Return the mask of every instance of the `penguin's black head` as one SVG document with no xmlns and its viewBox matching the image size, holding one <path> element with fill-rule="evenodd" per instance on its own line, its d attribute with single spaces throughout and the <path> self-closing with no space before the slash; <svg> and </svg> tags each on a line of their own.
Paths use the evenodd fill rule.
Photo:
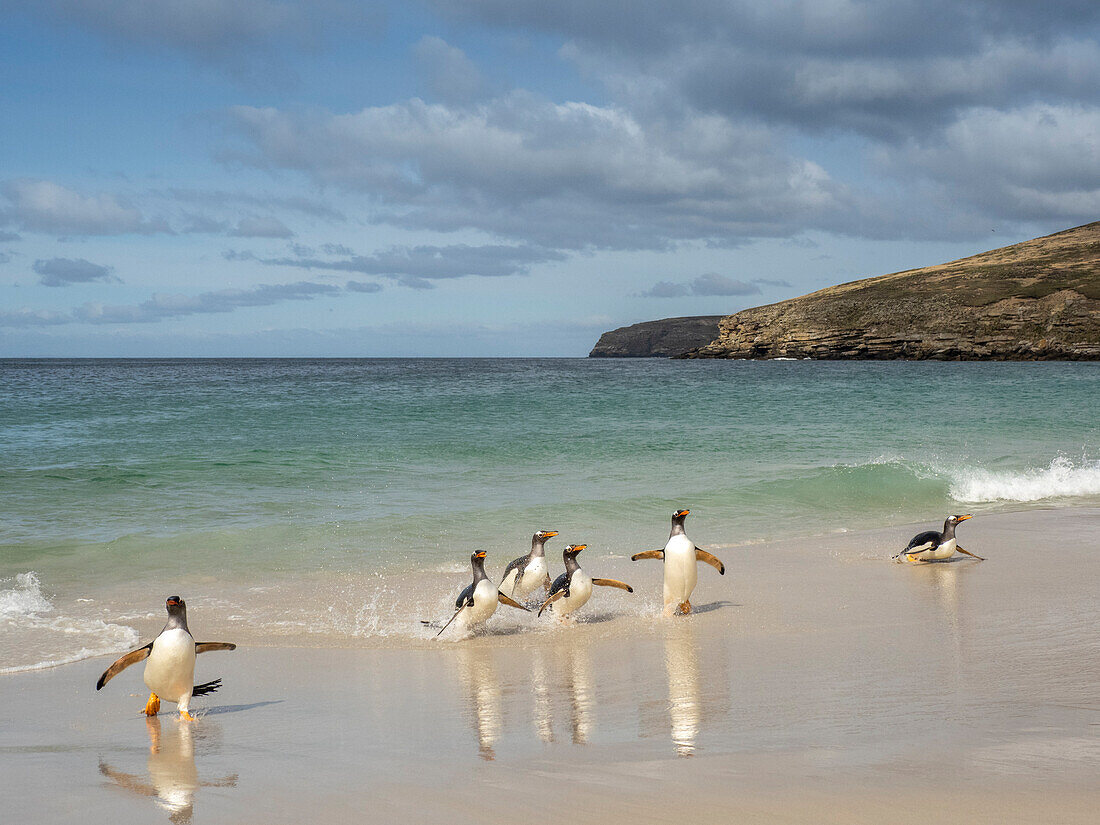
<svg viewBox="0 0 1100 825">
<path fill-rule="evenodd" d="M 564 548 L 563 553 L 563 557 L 574 557 L 588 546 L 584 544 L 577 545 L 570 545 Z"/>
<path fill-rule="evenodd" d="M 948 517 L 947 522 L 952 525 L 955 525 L 961 522 L 972 518 L 971 514 L 963 514 L 961 515 L 952 515 Z"/>
<path fill-rule="evenodd" d="M 474 553 L 471 557 L 471 562 L 475 565 L 483 562 L 487 555 L 486 551 L 481 550 Z"/>
<path fill-rule="evenodd" d="M 681 509 L 673 513 L 672 518 L 672 523 L 678 523 L 682 524 L 686 518 L 690 514 L 690 510 L 686 509 Z"/>
<path fill-rule="evenodd" d="M 179 596 L 170 596 L 166 601 L 166 609 L 171 616 L 185 611 L 186 607 L 184 600 Z"/>
<path fill-rule="evenodd" d="M 553 531 L 539 530 L 534 534 L 534 538 L 536 541 L 543 542 L 550 538 L 558 535 L 558 531 Z"/>
</svg>

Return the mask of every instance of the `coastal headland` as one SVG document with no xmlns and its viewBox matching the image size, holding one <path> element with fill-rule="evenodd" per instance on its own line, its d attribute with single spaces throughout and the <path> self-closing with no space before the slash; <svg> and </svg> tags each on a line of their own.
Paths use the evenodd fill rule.
<svg viewBox="0 0 1100 825">
<path fill-rule="evenodd" d="M 639 324 L 604 334 L 589 357 L 633 355 L 729 359 L 808 358 L 812 359 L 1007 360 L 1100 360 L 1100 221 L 1083 226 L 943 264 L 850 282 L 770 305 L 747 309 L 718 319 L 715 337 L 706 343 L 676 352 L 646 350 L 646 342 L 661 340 L 662 325 L 681 330 L 689 319 L 679 318 Z M 698 318 L 700 328 L 711 318 Z"/>
</svg>

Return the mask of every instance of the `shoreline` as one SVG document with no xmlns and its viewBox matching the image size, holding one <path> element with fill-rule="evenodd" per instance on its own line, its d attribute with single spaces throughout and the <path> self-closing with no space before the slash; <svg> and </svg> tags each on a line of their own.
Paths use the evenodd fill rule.
<svg viewBox="0 0 1100 825">
<path fill-rule="evenodd" d="M 735 815 L 744 822 L 917 823 L 934 813 L 945 822 L 1091 823 L 1100 799 L 1100 605 L 1095 597 L 1100 581 L 1100 507 L 1034 511 L 968 522 L 959 540 L 989 559 L 902 566 L 885 560 L 887 550 L 908 539 L 908 526 L 724 551 L 727 575 L 701 569 L 694 616 L 664 621 L 657 617 L 660 564 L 597 557 L 591 572 L 615 577 L 631 574 L 636 596 L 600 590 L 584 610 L 587 622 L 530 630 L 523 615 L 466 641 L 298 648 L 280 639 L 265 647 L 236 637 L 240 650 L 200 656 L 195 679 L 224 678 L 223 691 L 194 702 L 199 719 L 188 726 L 167 709 L 151 724 L 138 714 L 146 696 L 139 666 L 124 672 L 97 694 L 93 683 L 112 657 L 0 677 L 0 791 L 23 823 L 54 823 L 76 808 L 93 821 L 146 823 L 160 809 L 180 818 L 193 805 L 197 821 L 265 822 L 306 818 L 323 823 L 403 818 L 415 821 L 514 822 L 517 817 L 550 815 L 566 791 L 581 822 Z"/>
<path fill-rule="evenodd" d="M 437 641 L 421 621 L 444 621 L 453 613 L 453 596 L 469 583 L 469 565 L 464 560 L 432 564 L 427 571 L 313 571 L 306 575 L 286 575 L 259 581 L 223 581 L 208 577 L 186 582 L 173 581 L 165 586 L 184 595 L 191 608 L 191 622 L 200 636 L 232 638 L 244 645 L 304 649 L 427 649 L 456 640 L 450 634 Z M 768 576 L 769 562 L 789 564 L 801 557 L 825 557 L 841 564 L 888 563 L 915 533 L 941 526 L 935 521 L 724 543 L 699 541 L 701 547 L 722 557 L 729 571 L 724 579 L 703 565 L 696 595 L 753 590 L 756 575 Z M 594 612 L 604 621 L 613 617 L 625 623 L 622 632 L 644 632 L 648 623 L 660 618 L 661 564 L 653 561 L 631 563 L 627 554 L 592 548 L 581 557 L 582 566 L 592 574 L 616 578 L 634 585 L 638 593 L 629 597 L 601 593 L 580 615 Z M 148 604 L 147 582 L 121 584 L 101 595 L 95 618 L 117 629 L 116 637 L 127 639 L 117 646 L 98 645 L 99 653 L 72 653 L 66 661 L 0 668 L 0 679 L 118 655 L 135 646 L 129 640 L 152 638 L 165 623 L 159 597 Z M 1100 536 L 1100 506 L 1019 506 L 978 515 L 960 528 L 960 543 L 966 546 L 1019 529 L 1057 530 L 1064 523 L 1095 522 Z M 479 636 L 539 635 L 555 631 L 552 623 L 501 606 Z M 249 602 L 257 602 L 256 611 L 270 607 L 271 617 L 259 627 L 251 626 L 247 614 Z M 278 621 L 278 611 L 288 604 L 300 606 L 293 620 Z M 553 546 L 547 548 L 553 576 L 560 567 L 560 555 Z M 490 575 L 498 574 L 506 562 L 500 557 L 491 565 Z M 949 563 L 963 563 L 969 560 L 957 554 Z M 743 584 L 738 581 L 739 573 L 750 577 Z M 104 605 L 119 604 L 112 613 Z M 214 595 L 202 588 L 220 588 Z"/>
</svg>

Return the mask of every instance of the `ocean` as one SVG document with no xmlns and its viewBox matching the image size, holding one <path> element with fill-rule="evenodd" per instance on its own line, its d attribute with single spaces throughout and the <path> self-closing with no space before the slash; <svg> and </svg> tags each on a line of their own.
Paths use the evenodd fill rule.
<svg viewBox="0 0 1100 825">
<path fill-rule="evenodd" d="M 940 526 L 945 515 L 1100 504 L 1100 365 L 1083 363 L 748 362 L 556 359 L 207 359 L 199 360 L 6 360 L 0 366 L 0 674 L 125 650 L 163 613 L 164 597 L 179 592 L 207 628 L 322 645 L 419 642 L 422 616 L 444 617 L 467 578 L 471 551 L 488 550 L 491 576 L 525 551 L 536 528 L 562 533 L 546 547 L 555 570 L 565 543 L 588 543 L 585 559 L 618 559 L 664 544 L 672 510 L 690 507 L 689 533 L 701 546 L 730 553 L 779 539 L 914 523 Z M 900 547 L 870 551 L 886 559 Z"/>
</svg>

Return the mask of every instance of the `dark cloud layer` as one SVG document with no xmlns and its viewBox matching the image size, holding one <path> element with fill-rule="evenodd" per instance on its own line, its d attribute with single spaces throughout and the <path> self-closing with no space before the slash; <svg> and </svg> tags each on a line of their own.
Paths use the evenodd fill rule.
<svg viewBox="0 0 1100 825">
<path fill-rule="evenodd" d="M 355 273 L 390 278 L 412 288 L 430 288 L 433 281 L 473 276 L 498 277 L 527 274 L 531 266 L 538 263 L 563 260 L 565 256 L 552 250 L 523 246 L 493 245 L 479 246 L 454 245 L 443 247 L 434 246 L 396 247 L 371 255 L 351 255 L 333 260 L 309 257 L 311 250 L 301 249 L 307 254 L 293 257 L 261 258 L 251 253 L 231 251 L 224 254 L 228 260 L 255 260 L 266 265 Z M 333 254 L 346 254 L 351 252 L 343 247 L 327 245 L 328 250 L 341 250 Z"/>
<path fill-rule="evenodd" d="M 53 258 L 46 260 L 37 260 L 32 266 L 33 271 L 40 276 L 39 283 L 45 286 L 56 287 L 67 286 L 72 284 L 111 280 L 113 268 L 109 266 L 98 265 L 81 258 L 76 259 L 62 258 Z"/>
</svg>

